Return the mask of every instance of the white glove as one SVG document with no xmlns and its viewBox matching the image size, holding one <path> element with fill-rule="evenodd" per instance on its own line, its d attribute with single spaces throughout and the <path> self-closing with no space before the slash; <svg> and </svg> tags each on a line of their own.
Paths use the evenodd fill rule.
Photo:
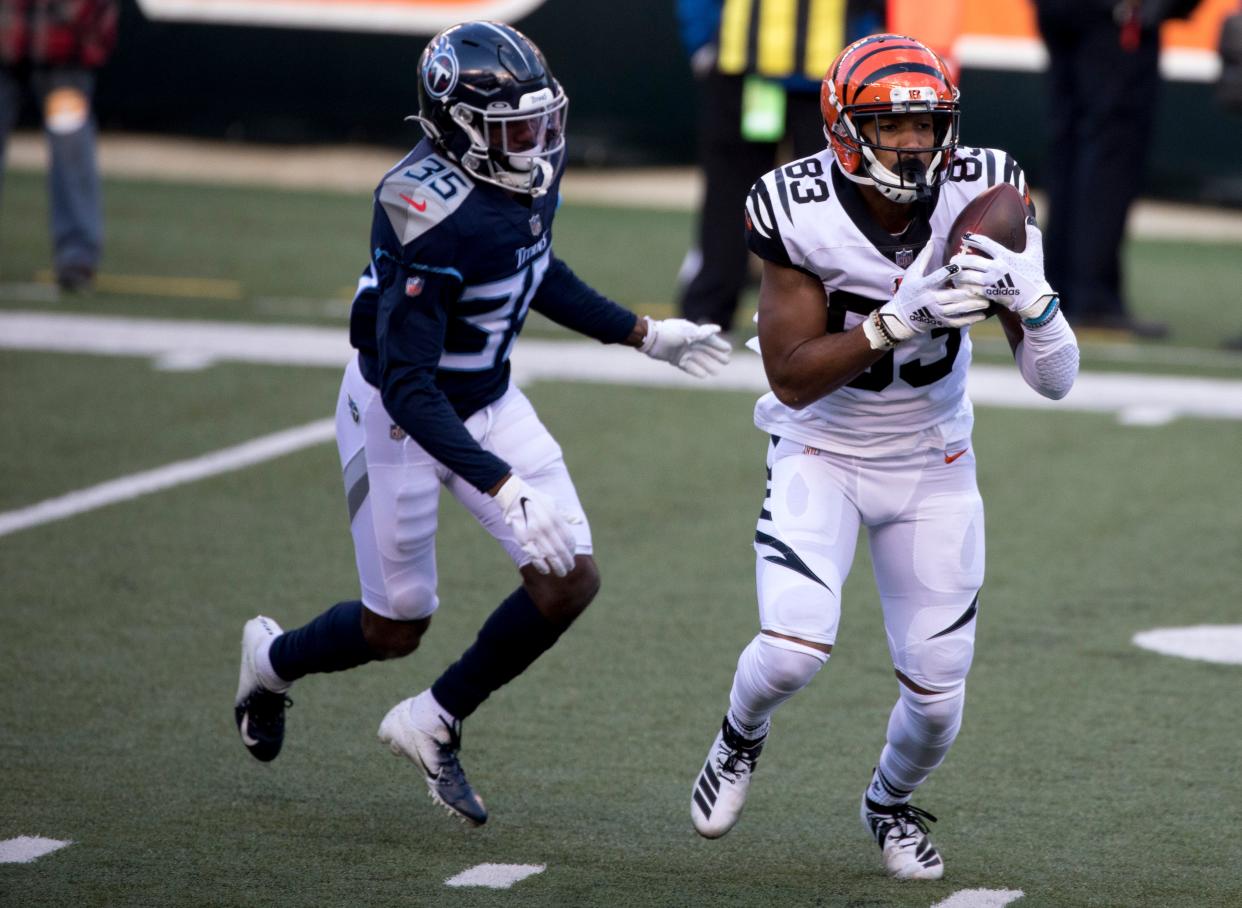
<svg viewBox="0 0 1242 908">
<path fill-rule="evenodd" d="M 929 242 L 907 270 L 896 295 L 863 323 L 864 331 L 873 349 L 889 349 L 897 344 L 937 327 L 964 327 L 982 320 L 986 316 L 987 300 L 981 296 L 981 288 L 969 285 L 961 287 L 948 286 L 947 281 L 959 272 L 960 266 L 950 264 L 925 275 L 924 270 L 931 258 L 934 244 Z"/>
<path fill-rule="evenodd" d="M 671 363 L 691 375 L 701 378 L 715 374 L 729 361 L 731 346 L 727 340 L 720 336 L 720 326 L 711 324 L 699 325 L 684 319 L 677 318 L 657 320 L 646 317 L 647 333 L 638 349 L 651 358 Z"/>
<path fill-rule="evenodd" d="M 565 577 L 573 569 L 575 540 L 568 524 L 581 522 L 579 517 L 561 511 L 553 499 L 530 486 L 516 475 L 512 474 L 493 496 L 502 510 L 504 520 L 513 530 L 516 538 L 523 551 L 531 556 L 533 565 L 540 574 L 554 573 L 557 577 Z"/>
<path fill-rule="evenodd" d="M 985 235 L 967 233 L 962 236 L 964 246 L 984 252 L 990 258 L 968 252 L 955 255 L 950 261 L 961 269 L 954 281 L 964 280 L 982 285 L 984 294 L 990 302 L 998 302 L 1024 319 L 1037 319 L 1047 308 L 1055 292 L 1045 277 L 1042 233 L 1033 222 L 1026 225 L 1027 244 L 1022 253 L 1012 251 Z"/>
</svg>

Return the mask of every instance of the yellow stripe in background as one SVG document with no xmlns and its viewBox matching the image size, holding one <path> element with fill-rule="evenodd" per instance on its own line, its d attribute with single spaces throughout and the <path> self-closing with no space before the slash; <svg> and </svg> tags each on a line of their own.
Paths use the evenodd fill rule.
<svg viewBox="0 0 1242 908">
<path fill-rule="evenodd" d="M 803 71 L 807 78 L 817 81 L 822 80 L 832 62 L 844 46 L 845 32 L 845 12 L 846 0 L 810 0 L 806 49 Z"/>
<path fill-rule="evenodd" d="M 718 64 L 719 71 L 728 74 L 740 74 L 746 71 L 748 60 L 748 42 L 753 0 L 725 0 L 721 18 Z"/>
<path fill-rule="evenodd" d="M 797 29 L 797 0 L 764 0 L 761 5 L 758 32 L 756 69 L 759 75 L 783 78 L 796 72 L 795 54 Z"/>
<path fill-rule="evenodd" d="M 241 300 L 243 295 L 241 284 L 236 280 L 190 277 L 138 275 L 123 275 L 100 273 L 95 277 L 94 286 L 96 290 L 107 293 L 202 299 Z M 42 270 L 35 273 L 36 281 L 50 284 L 55 280 L 51 271 Z"/>
</svg>

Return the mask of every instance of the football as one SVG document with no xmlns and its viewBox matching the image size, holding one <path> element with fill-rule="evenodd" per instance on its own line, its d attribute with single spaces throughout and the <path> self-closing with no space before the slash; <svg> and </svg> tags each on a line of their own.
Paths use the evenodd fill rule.
<svg viewBox="0 0 1242 908">
<path fill-rule="evenodd" d="M 945 243 L 942 264 L 947 264 L 952 257 L 962 251 L 962 236 L 966 233 L 977 233 L 989 237 L 1009 249 L 1018 252 L 1025 250 L 1026 240 L 1025 224 L 1029 213 L 1023 195 L 1010 183 L 1001 183 L 986 190 L 969 202 L 958 214 L 951 226 Z M 997 303 L 991 303 L 988 312 L 989 317 L 996 314 L 1002 307 Z M 986 257 L 986 253 L 976 249 L 973 253 Z"/>
<path fill-rule="evenodd" d="M 1024 251 L 1026 243 L 1025 223 L 1029 213 L 1022 194 L 1010 183 L 1001 183 L 986 190 L 969 202 L 959 213 L 949 230 L 944 249 L 943 264 L 947 264 L 951 257 L 961 251 L 961 239 L 964 233 L 977 233 L 989 237 L 1007 248 L 1016 252 Z M 978 254 L 987 256 L 977 250 Z"/>
</svg>

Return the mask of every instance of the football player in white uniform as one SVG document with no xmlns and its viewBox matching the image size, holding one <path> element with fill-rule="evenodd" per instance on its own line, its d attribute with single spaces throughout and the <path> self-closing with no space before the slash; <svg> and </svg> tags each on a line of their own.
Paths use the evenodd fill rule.
<svg viewBox="0 0 1242 908">
<path fill-rule="evenodd" d="M 942 268 L 945 240 L 956 214 L 990 185 L 1009 181 L 1030 200 L 1021 170 L 1004 151 L 958 147 L 958 89 L 941 59 L 916 39 L 874 34 L 843 49 L 826 76 L 820 96 L 829 148 L 769 173 L 754 186 L 745 208 L 749 245 L 764 261 L 758 313 L 759 346 L 771 390 L 755 405 L 755 424 L 771 436 L 767 457 L 768 487 L 755 536 L 760 631 L 740 655 L 725 718 L 693 787 L 691 809 L 695 829 L 708 839 L 724 835 L 738 820 L 775 708 L 809 683 L 827 661 L 837 636 L 843 585 L 850 569 L 860 527 L 867 531 L 899 695 L 889 719 L 886 742 L 860 801 L 863 824 L 881 847 L 887 872 L 900 879 L 939 879 L 944 863 L 927 836 L 931 815 L 909 803 L 914 791 L 944 759 L 960 728 L 984 568 L 984 523 L 971 446 L 973 415 L 964 378 L 972 354 L 968 328 L 997 310 L 1024 380 L 1041 395 L 1058 400 L 1069 391 L 1079 367 L 1077 343 L 1043 274 L 1041 233 L 1030 219 L 1025 252 L 1014 253 L 985 237 L 967 234 L 960 251 Z"/>
</svg>

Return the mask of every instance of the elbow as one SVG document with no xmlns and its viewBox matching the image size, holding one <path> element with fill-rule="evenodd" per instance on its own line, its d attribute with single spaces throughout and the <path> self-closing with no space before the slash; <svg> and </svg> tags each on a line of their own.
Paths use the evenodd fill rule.
<svg viewBox="0 0 1242 908">
<path fill-rule="evenodd" d="M 801 391 L 801 389 L 793 385 L 775 380 L 770 380 L 770 386 L 773 393 L 780 403 L 792 409 L 797 410 L 803 409 L 812 402 L 810 397 Z"/>
</svg>

